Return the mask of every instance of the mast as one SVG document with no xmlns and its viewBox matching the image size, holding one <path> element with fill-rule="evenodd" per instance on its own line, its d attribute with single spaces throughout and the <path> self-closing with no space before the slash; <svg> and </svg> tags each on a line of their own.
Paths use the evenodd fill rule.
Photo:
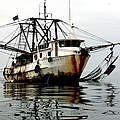
<svg viewBox="0 0 120 120">
<path fill-rule="evenodd" d="M 39 5 L 39 19 L 40 17 L 40 3 Z"/>
<path fill-rule="evenodd" d="M 47 19 L 46 12 L 46 0 L 44 0 L 44 14 L 45 24 L 45 28 L 46 26 L 46 17 Z"/>
<path fill-rule="evenodd" d="M 71 1 L 69 0 L 69 23 L 71 26 Z"/>
<path fill-rule="evenodd" d="M 33 32 L 32 45 L 32 53 L 34 51 L 35 43 L 35 35 L 36 23 L 35 18 L 33 21 Z"/>
<path fill-rule="evenodd" d="M 44 0 L 44 19 L 46 19 L 46 0 Z"/>
</svg>

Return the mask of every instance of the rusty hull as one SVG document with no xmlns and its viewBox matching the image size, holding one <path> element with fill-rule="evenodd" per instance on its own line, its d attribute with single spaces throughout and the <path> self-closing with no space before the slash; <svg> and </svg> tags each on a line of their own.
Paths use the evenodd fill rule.
<svg viewBox="0 0 120 120">
<path fill-rule="evenodd" d="M 30 63 L 29 65 L 25 65 L 14 68 L 5 68 L 4 73 L 5 79 L 9 82 L 33 82 L 50 83 L 58 83 L 59 80 L 59 83 L 66 83 L 71 82 L 72 84 L 76 81 L 78 81 L 75 79 L 79 79 L 81 74 L 82 73 L 87 62 L 89 58 L 89 55 L 79 54 L 75 54 L 77 55 L 71 55 L 65 56 L 53 57 L 49 62 L 48 58 L 40 61 L 35 63 Z M 40 72 L 39 70 L 36 74 L 35 70 L 35 66 L 38 65 L 40 66 Z"/>
</svg>

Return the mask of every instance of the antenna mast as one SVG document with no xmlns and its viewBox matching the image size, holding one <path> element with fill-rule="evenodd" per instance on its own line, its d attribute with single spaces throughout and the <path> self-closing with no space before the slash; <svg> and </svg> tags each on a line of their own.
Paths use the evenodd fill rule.
<svg viewBox="0 0 120 120">
<path fill-rule="evenodd" d="M 39 19 L 40 17 L 40 3 L 39 5 Z"/>
<path fill-rule="evenodd" d="M 44 18 L 45 20 L 47 16 L 46 15 L 46 0 L 44 0 Z"/>
<path fill-rule="evenodd" d="M 71 26 L 71 1 L 69 0 L 69 23 Z"/>
<path fill-rule="evenodd" d="M 44 17 L 45 21 L 44 19 L 45 25 L 44 27 L 46 28 L 46 17 L 47 19 L 46 12 L 46 0 L 44 0 Z"/>
</svg>

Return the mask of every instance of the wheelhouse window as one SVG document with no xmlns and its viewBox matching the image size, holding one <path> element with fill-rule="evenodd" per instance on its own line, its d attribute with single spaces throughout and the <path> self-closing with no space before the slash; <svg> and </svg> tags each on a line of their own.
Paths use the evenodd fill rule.
<svg viewBox="0 0 120 120">
<path fill-rule="evenodd" d="M 79 47 L 81 42 L 82 41 L 76 40 L 61 40 L 63 41 L 59 41 L 59 47 Z"/>
<path fill-rule="evenodd" d="M 80 41 L 76 40 L 72 40 L 72 47 L 80 47 Z"/>
<path fill-rule="evenodd" d="M 59 47 L 65 47 L 65 45 L 64 41 L 59 41 Z"/>
<path fill-rule="evenodd" d="M 69 40 L 65 41 L 65 47 L 71 47 L 71 42 L 72 41 Z"/>
</svg>

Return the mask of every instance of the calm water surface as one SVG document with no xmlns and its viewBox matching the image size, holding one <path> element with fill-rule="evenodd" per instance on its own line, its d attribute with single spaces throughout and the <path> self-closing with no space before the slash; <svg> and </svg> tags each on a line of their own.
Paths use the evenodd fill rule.
<svg viewBox="0 0 120 120">
<path fill-rule="evenodd" d="M 111 76 L 104 80 L 97 82 L 90 81 L 88 82 L 80 82 L 78 87 L 72 86 L 45 86 L 38 84 L 10 83 L 6 83 L 6 81 L 2 80 L 0 80 L 0 120 L 102 120 L 120 120 L 120 80 L 119 82 L 120 75 L 118 76 L 119 73 L 113 73 Z"/>
</svg>

